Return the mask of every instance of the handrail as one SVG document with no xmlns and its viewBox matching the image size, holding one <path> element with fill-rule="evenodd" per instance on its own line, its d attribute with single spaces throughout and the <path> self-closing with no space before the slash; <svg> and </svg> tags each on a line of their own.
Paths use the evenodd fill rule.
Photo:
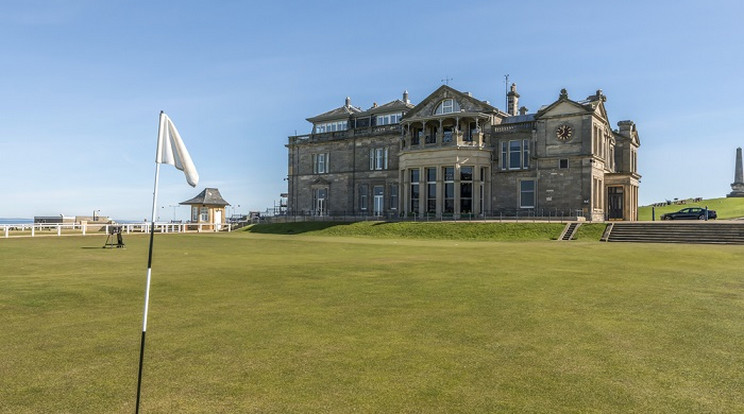
<svg viewBox="0 0 744 414">
<path fill-rule="evenodd" d="M 123 233 L 130 234 L 140 233 L 144 234 L 149 233 L 152 223 L 148 222 L 138 223 L 113 223 L 101 224 L 79 223 L 36 223 L 0 224 L 0 238 L 75 235 L 94 235 L 109 234 L 109 226 L 120 226 Z M 232 223 L 175 223 L 155 222 L 155 232 L 160 233 L 218 232 L 222 231 L 231 232 L 236 225 Z"/>
</svg>

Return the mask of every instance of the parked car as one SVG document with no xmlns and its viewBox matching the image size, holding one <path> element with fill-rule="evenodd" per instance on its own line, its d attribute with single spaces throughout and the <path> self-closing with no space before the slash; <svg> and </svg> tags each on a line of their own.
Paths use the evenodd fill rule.
<svg viewBox="0 0 744 414">
<path fill-rule="evenodd" d="M 697 207 L 688 207 L 675 212 L 663 214 L 661 217 L 662 220 L 706 220 L 706 210 L 707 212 L 707 219 L 717 219 L 717 214 L 715 210 L 713 210 Z"/>
</svg>

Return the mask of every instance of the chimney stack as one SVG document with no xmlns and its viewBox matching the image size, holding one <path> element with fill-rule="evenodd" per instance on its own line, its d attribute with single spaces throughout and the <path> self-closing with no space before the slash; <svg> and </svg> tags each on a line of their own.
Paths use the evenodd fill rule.
<svg viewBox="0 0 744 414">
<path fill-rule="evenodd" d="M 520 95 L 516 91 L 516 84 L 512 82 L 510 90 L 507 94 L 507 113 L 512 116 L 516 116 L 518 113 L 518 103 Z"/>
<path fill-rule="evenodd" d="M 345 104 L 346 107 L 349 108 L 351 107 L 351 101 L 350 97 L 346 97 Z"/>
</svg>

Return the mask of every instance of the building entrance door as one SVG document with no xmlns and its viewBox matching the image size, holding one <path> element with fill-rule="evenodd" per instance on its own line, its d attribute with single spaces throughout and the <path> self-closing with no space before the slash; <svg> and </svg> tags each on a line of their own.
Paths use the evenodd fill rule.
<svg viewBox="0 0 744 414">
<path fill-rule="evenodd" d="M 214 210 L 214 222 L 215 230 L 219 231 L 221 230 L 222 216 L 222 210 L 218 209 Z"/>
<path fill-rule="evenodd" d="M 373 209 L 374 216 L 378 217 L 382 215 L 384 208 L 384 186 L 375 186 L 373 189 L 373 195 L 374 199 L 373 200 L 374 204 Z"/>
<path fill-rule="evenodd" d="M 326 211 L 326 206 L 327 188 L 321 188 L 315 190 L 315 215 L 320 216 L 324 216 Z"/>
<path fill-rule="evenodd" d="M 608 220 L 624 220 L 623 211 L 623 187 L 619 186 L 615 186 L 613 187 L 608 187 L 607 192 L 608 214 Z"/>
</svg>

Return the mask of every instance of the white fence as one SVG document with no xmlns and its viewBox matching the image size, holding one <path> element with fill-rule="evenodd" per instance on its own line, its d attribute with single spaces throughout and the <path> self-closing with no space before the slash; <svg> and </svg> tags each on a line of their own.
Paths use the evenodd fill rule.
<svg viewBox="0 0 744 414">
<path fill-rule="evenodd" d="M 152 223 L 104 224 L 75 224 L 71 223 L 59 224 L 44 224 L 38 223 L 30 224 L 0 224 L 0 234 L 3 238 L 26 236 L 34 237 L 39 236 L 86 235 L 107 235 L 112 226 L 121 227 L 121 234 L 149 233 Z M 231 223 L 218 224 L 200 223 L 156 223 L 154 230 L 158 233 L 186 233 L 217 232 L 222 231 L 231 232 L 233 227 Z"/>
</svg>

